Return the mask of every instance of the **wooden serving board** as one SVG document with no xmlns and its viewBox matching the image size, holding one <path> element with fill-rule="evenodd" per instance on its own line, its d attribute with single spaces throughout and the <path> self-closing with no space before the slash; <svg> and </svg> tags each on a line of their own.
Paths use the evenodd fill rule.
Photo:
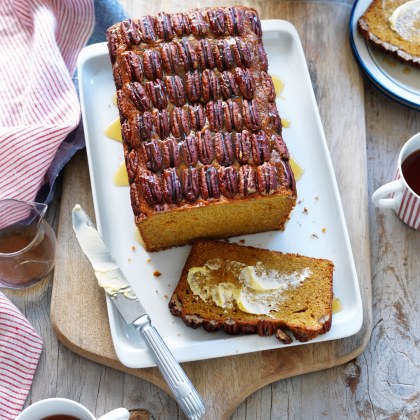
<svg viewBox="0 0 420 420">
<path fill-rule="evenodd" d="M 370 337 L 372 317 L 366 155 L 365 120 L 363 90 L 363 79 L 351 54 L 348 38 L 349 6 L 341 3 L 287 2 L 262 1 L 252 2 L 252 6 L 258 10 L 262 19 L 275 18 L 287 19 L 295 25 L 300 35 L 305 52 L 341 195 L 350 236 L 363 300 L 364 322 L 360 333 L 345 339 L 182 364 L 188 375 L 206 401 L 208 419 L 227 418 L 244 399 L 261 387 L 285 378 L 342 364 L 356 357 L 365 347 Z M 75 203 L 80 203 L 90 215 L 94 215 L 86 154 L 82 151 L 69 163 L 64 175 L 58 234 L 58 251 L 51 305 L 51 319 L 55 332 L 62 343 L 78 354 L 89 359 L 142 378 L 169 392 L 157 368 L 135 369 L 127 368 L 118 361 L 112 343 L 103 291 L 97 286 L 90 266 L 82 255 L 71 226 L 71 210 Z M 152 14 L 163 8 L 159 2 L 146 11 Z M 175 7 L 163 1 L 164 9 L 169 12 L 175 11 Z"/>
</svg>

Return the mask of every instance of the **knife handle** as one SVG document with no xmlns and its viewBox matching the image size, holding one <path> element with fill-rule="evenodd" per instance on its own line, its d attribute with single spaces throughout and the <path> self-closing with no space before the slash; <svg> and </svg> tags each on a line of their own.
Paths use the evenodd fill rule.
<svg viewBox="0 0 420 420">
<path fill-rule="evenodd" d="M 142 335 L 148 348 L 151 352 L 157 365 L 170 388 L 175 398 L 185 415 L 191 420 L 198 420 L 204 415 L 205 411 L 204 402 L 180 365 L 176 360 L 171 352 L 164 342 L 156 328 L 152 326 L 148 315 L 144 315 L 132 323 L 134 326 Z"/>
</svg>

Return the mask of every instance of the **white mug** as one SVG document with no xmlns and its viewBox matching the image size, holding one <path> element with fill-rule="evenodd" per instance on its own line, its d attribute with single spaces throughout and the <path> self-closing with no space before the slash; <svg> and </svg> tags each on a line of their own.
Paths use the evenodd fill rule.
<svg viewBox="0 0 420 420">
<path fill-rule="evenodd" d="M 394 180 L 382 186 L 375 191 L 372 196 L 373 203 L 376 207 L 383 208 L 390 208 L 394 210 L 402 221 L 416 230 L 420 230 L 420 196 L 413 191 L 407 183 L 402 172 L 402 164 L 408 156 L 420 149 L 420 132 L 409 139 L 402 148 L 399 156 L 396 174 Z"/>
<path fill-rule="evenodd" d="M 49 398 L 37 402 L 31 405 L 18 415 L 17 420 L 38 420 L 55 415 L 66 415 L 75 417 L 82 420 L 96 420 L 95 416 L 85 407 L 79 403 L 72 400 L 61 398 Z M 98 420 L 128 420 L 130 416 L 129 411 L 124 408 L 118 408 L 100 417 Z"/>
</svg>

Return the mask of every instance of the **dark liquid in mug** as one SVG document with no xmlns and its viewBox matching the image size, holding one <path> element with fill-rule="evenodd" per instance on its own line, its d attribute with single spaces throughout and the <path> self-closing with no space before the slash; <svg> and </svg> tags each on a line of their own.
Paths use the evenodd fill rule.
<svg viewBox="0 0 420 420">
<path fill-rule="evenodd" d="M 78 417 L 75 417 L 70 415 L 60 414 L 56 414 L 58 415 L 53 415 L 46 417 L 41 418 L 40 420 L 82 420 Z"/>
<path fill-rule="evenodd" d="M 405 180 L 412 190 L 418 195 L 420 195 L 420 150 L 418 150 L 408 156 L 404 161 L 401 166 L 402 172 Z"/>
</svg>

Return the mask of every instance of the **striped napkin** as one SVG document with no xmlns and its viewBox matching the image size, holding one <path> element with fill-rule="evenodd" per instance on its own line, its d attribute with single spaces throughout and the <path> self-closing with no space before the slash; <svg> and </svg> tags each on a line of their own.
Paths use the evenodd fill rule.
<svg viewBox="0 0 420 420">
<path fill-rule="evenodd" d="M 42 349 L 42 340 L 19 310 L 0 292 L 0 419 L 4 420 L 15 419 L 20 412 L 26 399 L 32 383 L 32 379 L 37 366 Z"/>
</svg>

